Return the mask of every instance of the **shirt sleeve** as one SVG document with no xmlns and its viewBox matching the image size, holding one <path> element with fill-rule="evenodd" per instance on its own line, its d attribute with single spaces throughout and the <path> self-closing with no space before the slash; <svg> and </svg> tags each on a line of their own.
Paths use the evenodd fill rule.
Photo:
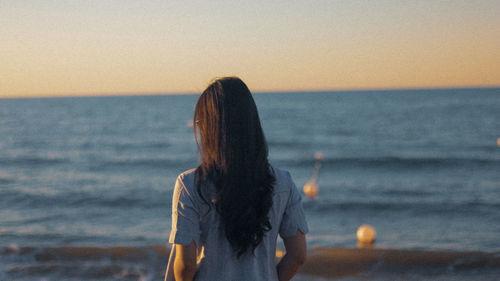
<svg viewBox="0 0 500 281">
<path fill-rule="evenodd" d="M 174 190 L 172 201 L 172 224 L 169 242 L 175 244 L 188 245 L 193 241 L 195 242 L 197 247 L 199 245 L 200 233 L 200 229 L 199 212 L 194 200 L 193 196 L 183 183 L 181 175 L 177 179 Z"/>
<path fill-rule="evenodd" d="M 282 238 L 290 237 L 295 236 L 298 230 L 305 234 L 309 231 L 304 212 L 302 205 L 301 195 L 299 193 L 296 186 L 291 178 L 291 177 L 288 173 L 288 177 L 290 186 L 290 193 L 284 213 L 280 226 L 279 233 Z"/>
</svg>

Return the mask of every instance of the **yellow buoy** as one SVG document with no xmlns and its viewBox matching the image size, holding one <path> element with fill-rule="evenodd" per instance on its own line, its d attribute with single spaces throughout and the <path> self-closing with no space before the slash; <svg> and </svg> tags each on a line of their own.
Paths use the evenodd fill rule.
<svg viewBox="0 0 500 281">
<path fill-rule="evenodd" d="M 310 198 L 316 198 L 318 195 L 318 186 L 315 180 L 313 179 L 312 179 L 305 184 L 303 188 L 304 194 Z"/>
<path fill-rule="evenodd" d="M 376 236 L 376 232 L 374 228 L 368 224 L 364 224 L 359 227 L 356 233 L 357 238 L 359 243 L 366 244 L 373 244 L 375 240 Z"/>
</svg>

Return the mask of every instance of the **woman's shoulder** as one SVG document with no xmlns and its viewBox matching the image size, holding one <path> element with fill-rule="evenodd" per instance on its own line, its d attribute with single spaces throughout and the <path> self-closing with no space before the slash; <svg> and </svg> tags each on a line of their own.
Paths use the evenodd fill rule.
<svg viewBox="0 0 500 281">
<path fill-rule="evenodd" d="M 293 180 L 290 173 L 286 170 L 280 169 L 273 166 L 271 166 L 271 168 L 274 174 L 276 182 L 275 185 L 278 191 L 282 191 L 289 190 L 293 187 L 295 187 Z"/>
<path fill-rule="evenodd" d="M 196 168 L 194 168 L 185 171 L 179 174 L 177 178 L 177 182 L 181 183 L 188 191 L 193 189 L 195 185 L 195 183 L 194 185 L 195 179 L 195 174 Z"/>
<path fill-rule="evenodd" d="M 194 173 L 195 175 L 196 168 L 192 168 L 192 169 L 187 170 L 181 173 L 180 173 L 178 177 L 182 179 L 188 177 L 193 177 L 194 179 Z"/>
</svg>

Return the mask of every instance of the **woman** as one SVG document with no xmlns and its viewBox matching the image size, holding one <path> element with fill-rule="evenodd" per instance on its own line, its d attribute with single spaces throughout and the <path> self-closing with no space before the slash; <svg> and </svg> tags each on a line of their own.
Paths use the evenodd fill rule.
<svg viewBox="0 0 500 281">
<path fill-rule="evenodd" d="M 195 280 L 290 280 L 304 261 L 306 256 L 305 234 L 308 230 L 301 204 L 301 198 L 288 172 L 271 167 L 268 161 L 267 146 L 254 100 L 248 88 L 239 78 L 227 77 L 216 80 L 207 87 L 198 100 L 194 115 L 194 132 L 200 155 L 201 163 L 198 168 L 186 171 L 177 178 L 172 205 L 172 229 L 169 242 L 175 244 L 173 270 L 176 281 Z M 286 253 L 277 266 L 275 260 L 276 242 L 278 233 L 283 239 Z"/>
</svg>

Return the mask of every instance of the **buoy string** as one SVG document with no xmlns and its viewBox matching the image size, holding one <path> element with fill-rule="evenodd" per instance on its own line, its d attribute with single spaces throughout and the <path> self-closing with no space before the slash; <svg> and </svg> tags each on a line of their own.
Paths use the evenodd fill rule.
<svg viewBox="0 0 500 281">
<path fill-rule="evenodd" d="M 319 177 L 319 171 L 321 167 L 321 164 L 318 160 L 315 164 L 313 172 L 313 175 L 311 179 L 312 180 L 315 182 L 316 182 L 318 177 Z"/>
</svg>

